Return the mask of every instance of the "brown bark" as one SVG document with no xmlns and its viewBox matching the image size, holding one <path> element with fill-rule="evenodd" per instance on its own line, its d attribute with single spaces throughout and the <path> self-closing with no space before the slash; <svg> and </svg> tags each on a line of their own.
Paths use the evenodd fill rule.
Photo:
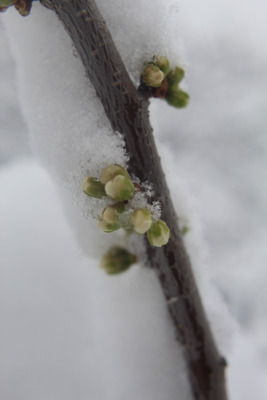
<svg viewBox="0 0 267 400">
<path fill-rule="evenodd" d="M 162 208 L 162 218 L 171 229 L 171 238 L 167 245 L 161 248 L 152 248 L 147 241 L 146 246 L 150 265 L 157 273 L 167 301 L 173 298 L 177 300 L 168 302 L 168 307 L 174 322 L 179 342 L 184 346 L 184 352 L 187 363 L 193 398 L 200 400 L 227 400 L 224 373 L 225 362 L 218 352 L 208 324 L 194 279 L 188 257 L 186 253 L 178 227 L 176 216 L 154 141 L 151 127 L 149 122 L 148 103 L 133 85 L 119 54 L 113 42 L 105 22 L 93 0 L 41 0 L 42 4 L 54 10 L 62 22 L 71 37 L 84 65 L 87 74 L 94 86 L 113 128 L 124 136 L 127 151 L 130 156 L 129 172 L 138 177 L 142 182 L 147 181 L 153 184 L 155 194 L 152 200 L 161 202 Z"/>
</svg>

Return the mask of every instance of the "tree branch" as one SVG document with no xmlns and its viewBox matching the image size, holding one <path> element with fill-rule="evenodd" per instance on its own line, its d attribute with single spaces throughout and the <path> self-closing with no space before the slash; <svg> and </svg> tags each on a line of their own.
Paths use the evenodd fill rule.
<svg viewBox="0 0 267 400">
<path fill-rule="evenodd" d="M 136 89 L 129 76 L 108 30 L 105 22 L 93 0 L 41 0 L 42 4 L 55 11 L 71 37 L 84 65 L 87 74 L 94 86 L 114 130 L 120 132 L 124 137 L 127 151 L 130 157 L 129 172 L 138 177 L 141 182 L 148 181 L 153 184 L 154 194 L 152 201 L 159 201 L 162 207 L 162 218 L 167 224 L 171 231 L 171 238 L 166 246 L 159 248 L 152 247 L 146 241 L 146 248 L 150 265 L 157 271 L 160 282 L 167 300 L 174 298 L 178 300 L 168 303 L 168 307 L 174 322 L 179 342 L 184 346 L 184 352 L 187 362 L 192 391 L 194 398 L 200 400 L 226 400 L 227 396 L 225 388 L 224 369 L 226 362 L 219 354 L 213 339 L 193 276 L 189 260 L 184 247 L 178 227 L 177 219 L 155 145 L 149 120 L 148 103 Z"/>
</svg>

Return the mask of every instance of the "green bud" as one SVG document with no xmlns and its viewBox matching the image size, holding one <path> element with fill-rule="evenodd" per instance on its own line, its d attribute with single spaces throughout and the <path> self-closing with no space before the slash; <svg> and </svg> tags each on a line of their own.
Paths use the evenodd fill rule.
<svg viewBox="0 0 267 400">
<path fill-rule="evenodd" d="M 6 8 L 12 5 L 13 5 L 16 0 L 0 0 L 0 7 L 2 7 Z"/>
<path fill-rule="evenodd" d="M 123 213 L 125 210 L 125 205 L 122 203 L 119 203 L 112 205 L 105 208 L 102 214 L 103 219 L 108 223 L 112 224 L 120 222 L 119 221 L 119 214 Z"/>
<path fill-rule="evenodd" d="M 93 177 L 87 177 L 83 180 L 82 184 L 82 188 L 83 192 L 89 196 L 97 198 L 101 198 L 106 195 L 105 189 L 103 184 L 95 178 Z"/>
<path fill-rule="evenodd" d="M 190 228 L 186 225 L 184 225 L 181 229 L 181 233 L 183 236 L 187 234 L 189 232 Z"/>
<path fill-rule="evenodd" d="M 189 94 L 180 89 L 174 89 L 176 90 L 171 90 L 167 92 L 166 99 L 167 103 L 176 108 L 183 108 L 187 106 L 189 102 L 190 97 Z"/>
<path fill-rule="evenodd" d="M 184 78 L 185 72 L 181 67 L 177 67 L 173 70 L 170 70 L 166 77 L 168 84 L 169 87 L 172 88 L 177 87 L 177 86 L 182 80 Z"/>
<path fill-rule="evenodd" d="M 30 14 L 30 10 L 28 9 L 21 8 L 17 6 L 15 6 L 15 7 L 21 16 L 25 17 L 29 15 Z"/>
<path fill-rule="evenodd" d="M 153 64 L 154 64 L 160 68 L 160 69 L 164 74 L 165 77 L 168 73 L 170 69 L 169 61 L 166 57 L 160 56 L 154 56 L 152 60 Z"/>
<path fill-rule="evenodd" d="M 20 15 L 24 17 L 29 15 L 30 13 L 31 8 L 32 4 L 32 0 L 17 0 L 14 2 L 14 6 L 19 13 Z"/>
<path fill-rule="evenodd" d="M 152 218 L 150 211 L 144 208 L 142 209 L 136 209 L 133 214 L 131 220 L 135 231 L 140 234 L 143 234 L 148 231 L 151 227 L 153 221 Z"/>
<path fill-rule="evenodd" d="M 100 180 L 104 185 L 111 180 L 117 175 L 121 175 L 125 176 L 129 178 L 129 174 L 128 173 L 124 168 L 117 164 L 113 164 L 103 169 L 100 176 Z"/>
<path fill-rule="evenodd" d="M 147 64 L 144 68 L 142 74 L 142 80 L 147 86 L 152 87 L 160 87 L 164 78 L 164 74 L 158 66 L 151 64 Z"/>
<path fill-rule="evenodd" d="M 157 247 L 161 247 L 165 245 L 168 241 L 170 237 L 170 231 L 166 223 L 160 219 L 155 223 L 153 223 L 147 234 L 148 235 L 148 239 L 151 245 Z"/>
<path fill-rule="evenodd" d="M 116 223 L 108 223 L 104 220 L 100 220 L 98 224 L 98 227 L 106 233 L 109 233 L 114 231 L 120 229 L 120 225 Z"/>
<path fill-rule="evenodd" d="M 105 270 L 107 274 L 118 274 L 127 270 L 132 264 L 136 263 L 136 257 L 127 250 L 121 247 L 116 246 L 112 248 L 102 257 L 100 267 Z"/>
<path fill-rule="evenodd" d="M 128 177 L 121 175 L 116 175 L 113 179 L 106 183 L 105 187 L 105 191 L 108 196 L 113 199 L 120 201 L 124 201 L 129 199 L 133 197 L 135 188 L 132 182 Z"/>
</svg>

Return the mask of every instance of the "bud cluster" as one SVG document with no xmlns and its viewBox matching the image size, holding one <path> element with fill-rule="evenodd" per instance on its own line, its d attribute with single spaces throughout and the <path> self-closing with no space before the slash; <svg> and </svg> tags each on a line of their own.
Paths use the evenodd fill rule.
<svg viewBox="0 0 267 400">
<path fill-rule="evenodd" d="M 154 56 L 150 62 L 146 63 L 142 72 L 141 77 L 141 83 L 139 90 L 144 92 L 148 97 L 155 97 L 164 98 L 167 102 L 167 103 L 176 108 L 182 108 L 186 107 L 189 101 L 189 95 L 178 86 L 184 77 L 185 73 L 181 67 L 175 67 L 175 69 L 170 69 L 169 61 L 166 57 L 160 56 Z"/>
<path fill-rule="evenodd" d="M 34 0 L 0 0 L 0 12 L 5 12 L 9 7 L 14 6 L 21 16 L 25 16 L 29 15 L 31 9 L 32 1 Z"/>
<path fill-rule="evenodd" d="M 124 168 L 117 164 L 113 164 L 103 169 L 100 175 L 100 178 L 98 179 L 94 177 L 87 177 L 83 180 L 82 185 L 82 191 L 89 196 L 97 198 L 101 198 L 107 196 L 113 200 L 122 201 L 126 201 L 133 197 L 135 191 L 135 187 L 128 173 Z"/>
<path fill-rule="evenodd" d="M 89 196 L 100 199 L 104 197 L 107 197 L 115 201 L 115 203 L 106 207 L 103 211 L 98 223 L 98 227 L 108 234 L 121 228 L 133 231 L 141 235 L 147 233 L 149 241 L 152 246 L 160 247 L 164 245 L 168 242 L 170 235 L 170 231 L 165 222 L 159 219 L 156 221 L 153 217 L 150 210 L 146 208 L 135 208 L 131 207 L 130 201 L 134 196 L 136 190 L 140 191 L 140 187 L 136 188 L 127 171 L 121 166 L 117 164 L 113 164 L 103 169 L 98 180 L 96 177 L 86 177 L 82 183 L 82 191 Z"/>
</svg>

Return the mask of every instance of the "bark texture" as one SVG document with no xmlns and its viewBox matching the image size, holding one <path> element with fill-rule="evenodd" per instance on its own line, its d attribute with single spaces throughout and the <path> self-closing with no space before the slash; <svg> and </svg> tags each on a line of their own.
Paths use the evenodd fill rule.
<svg viewBox="0 0 267 400">
<path fill-rule="evenodd" d="M 151 267 L 156 270 L 167 301 L 171 299 L 177 299 L 167 304 L 176 328 L 177 338 L 184 347 L 184 353 L 187 362 L 193 397 L 199 400 L 227 400 L 224 374 L 225 360 L 219 355 L 206 318 L 192 272 L 189 259 L 186 253 L 178 227 L 176 216 L 154 141 L 148 113 L 148 102 L 137 90 L 131 81 L 119 54 L 113 42 L 105 22 L 93 0 L 41 0 L 42 4 L 55 11 L 71 37 L 84 65 L 87 74 L 94 86 L 114 130 L 119 131 L 124 137 L 127 151 L 130 156 L 129 171 L 143 181 L 152 182 L 155 193 L 152 201 L 159 201 L 162 206 L 162 218 L 167 224 L 171 231 L 171 237 L 167 245 L 161 248 L 152 248 L 147 241 L 146 246 L 149 260 Z"/>
</svg>

